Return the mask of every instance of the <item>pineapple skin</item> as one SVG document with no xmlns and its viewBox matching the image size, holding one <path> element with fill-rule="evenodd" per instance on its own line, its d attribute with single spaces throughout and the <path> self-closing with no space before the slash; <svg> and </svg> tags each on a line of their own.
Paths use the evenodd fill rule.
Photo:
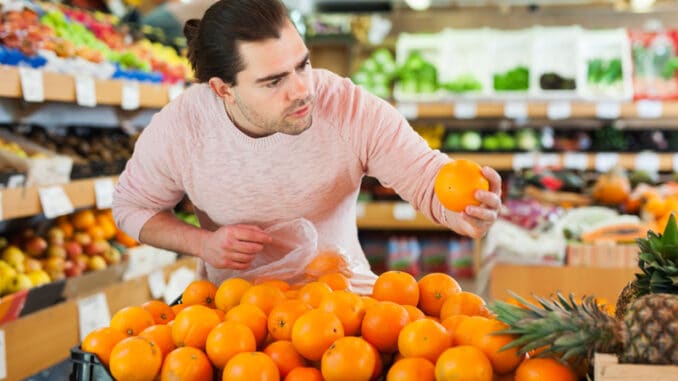
<svg viewBox="0 0 678 381">
<path fill-rule="evenodd" d="M 617 320 L 623 320 L 628 308 L 630 304 L 634 302 L 641 294 L 635 282 L 630 282 L 623 288 L 617 300 L 615 311 L 615 316 Z"/>
<path fill-rule="evenodd" d="M 621 363 L 669 364 L 678 365 L 678 296 L 670 294 L 650 294 L 638 298 L 630 305 L 622 322 L 623 326 L 621 330 L 623 347 L 618 356 Z"/>
</svg>

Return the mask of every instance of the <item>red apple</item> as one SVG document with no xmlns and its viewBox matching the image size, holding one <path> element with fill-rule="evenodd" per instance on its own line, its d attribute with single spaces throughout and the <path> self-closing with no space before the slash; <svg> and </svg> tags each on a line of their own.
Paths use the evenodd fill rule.
<svg viewBox="0 0 678 381">
<path fill-rule="evenodd" d="M 64 272 L 67 277 L 73 277 L 82 274 L 83 270 L 83 268 L 75 262 L 71 260 L 66 260 L 65 265 Z"/>
<path fill-rule="evenodd" d="M 91 236 L 85 233 L 81 232 L 76 232 L 74 235 L 74 240 L 82 246 L 84 247 L 92 242 L 92 240 Z"/>
<path fill-rule="evenodd" d="M 73 260 L 78 257 L 80 257 L 83 253 L 83 249 L 81 245 L 77 242 L 75 241 L 67 241 L 64 245 L 68 259 Z"/>
<path fill-rule="evenodd" d="M 48 246 L 47 242 L 42 238 L 38 236 L 34 236 L 25 241 L 24 247 L 24 251 L 29 255 L 36 258 L 41 257 L 45 252 Z"/>
<path fill-rule="evenodd" d="M 102 254 L 110 249 L 110 244 L 105 240 L 101 239 L 97 239 L 88 245 L 85 246 L 84 249 L 85 254 L 92 256 L 94 255 L 98 255 Z"/>
</svg>

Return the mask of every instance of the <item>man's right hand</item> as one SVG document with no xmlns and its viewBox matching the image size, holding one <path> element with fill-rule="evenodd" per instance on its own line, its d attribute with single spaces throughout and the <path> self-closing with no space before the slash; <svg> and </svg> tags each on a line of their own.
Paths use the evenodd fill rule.
<svg viewBox="0 0 678 381">
<path fill-rule="evenodd" d="M 202 260 L 216 268 L 222 268 L 240 270 L 245 270 L 249 267 L 255 255 L 263 250 L 264 245 L 272 242 L 271 236 L 259 227 L 254 225 L 239 224 L 235 225 L 222 226 L 217 230 L 208 234 L 202 243 L 200 253 Z"/>
</svg>

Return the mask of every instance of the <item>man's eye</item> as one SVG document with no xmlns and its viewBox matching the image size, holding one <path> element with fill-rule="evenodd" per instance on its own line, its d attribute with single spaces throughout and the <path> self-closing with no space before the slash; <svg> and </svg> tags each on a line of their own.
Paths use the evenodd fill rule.
<svg viewBox="0 0 678 381">
<path fill-rule="evenodd" d="M 276 79 L 272 81 L 267 83 L 266 86 L 266 87 L 270 88 L 274 88 L 278 86 L 281 82 L 281 79 Z"/>
</svg>

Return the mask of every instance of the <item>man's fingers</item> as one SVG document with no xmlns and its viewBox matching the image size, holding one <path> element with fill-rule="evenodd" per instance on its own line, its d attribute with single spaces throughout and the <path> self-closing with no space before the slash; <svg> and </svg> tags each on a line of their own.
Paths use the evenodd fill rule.
<svg viewBox="0 0 678 381">
<path fill-rule="evenodd" d="M 227 249 L 231 250 L 235 252 L 240 253 L 251 256 L 262 251 L 264 246 L 259 243 L 250 242 L 246 241 L 236 241 L 231 243 Z"/>
<path fill-rule="evenodd" d="M 252 225 L 237 225 L 232 227 L 233 229 L 233 234 L 235 238 L 241 241 L 245 241 L 263 244 L 272 242 L 272 238 L 269 234 L 257 227 Z"/>
<path fill-rule="evenodd" d="M 488 166 L 482 166 L 482 173 L 488 181 L 490 186 L 489 191 L 501 196 L 501 186 L 502 182 L 501 177 L 494 169 Z"/>
</svg>

